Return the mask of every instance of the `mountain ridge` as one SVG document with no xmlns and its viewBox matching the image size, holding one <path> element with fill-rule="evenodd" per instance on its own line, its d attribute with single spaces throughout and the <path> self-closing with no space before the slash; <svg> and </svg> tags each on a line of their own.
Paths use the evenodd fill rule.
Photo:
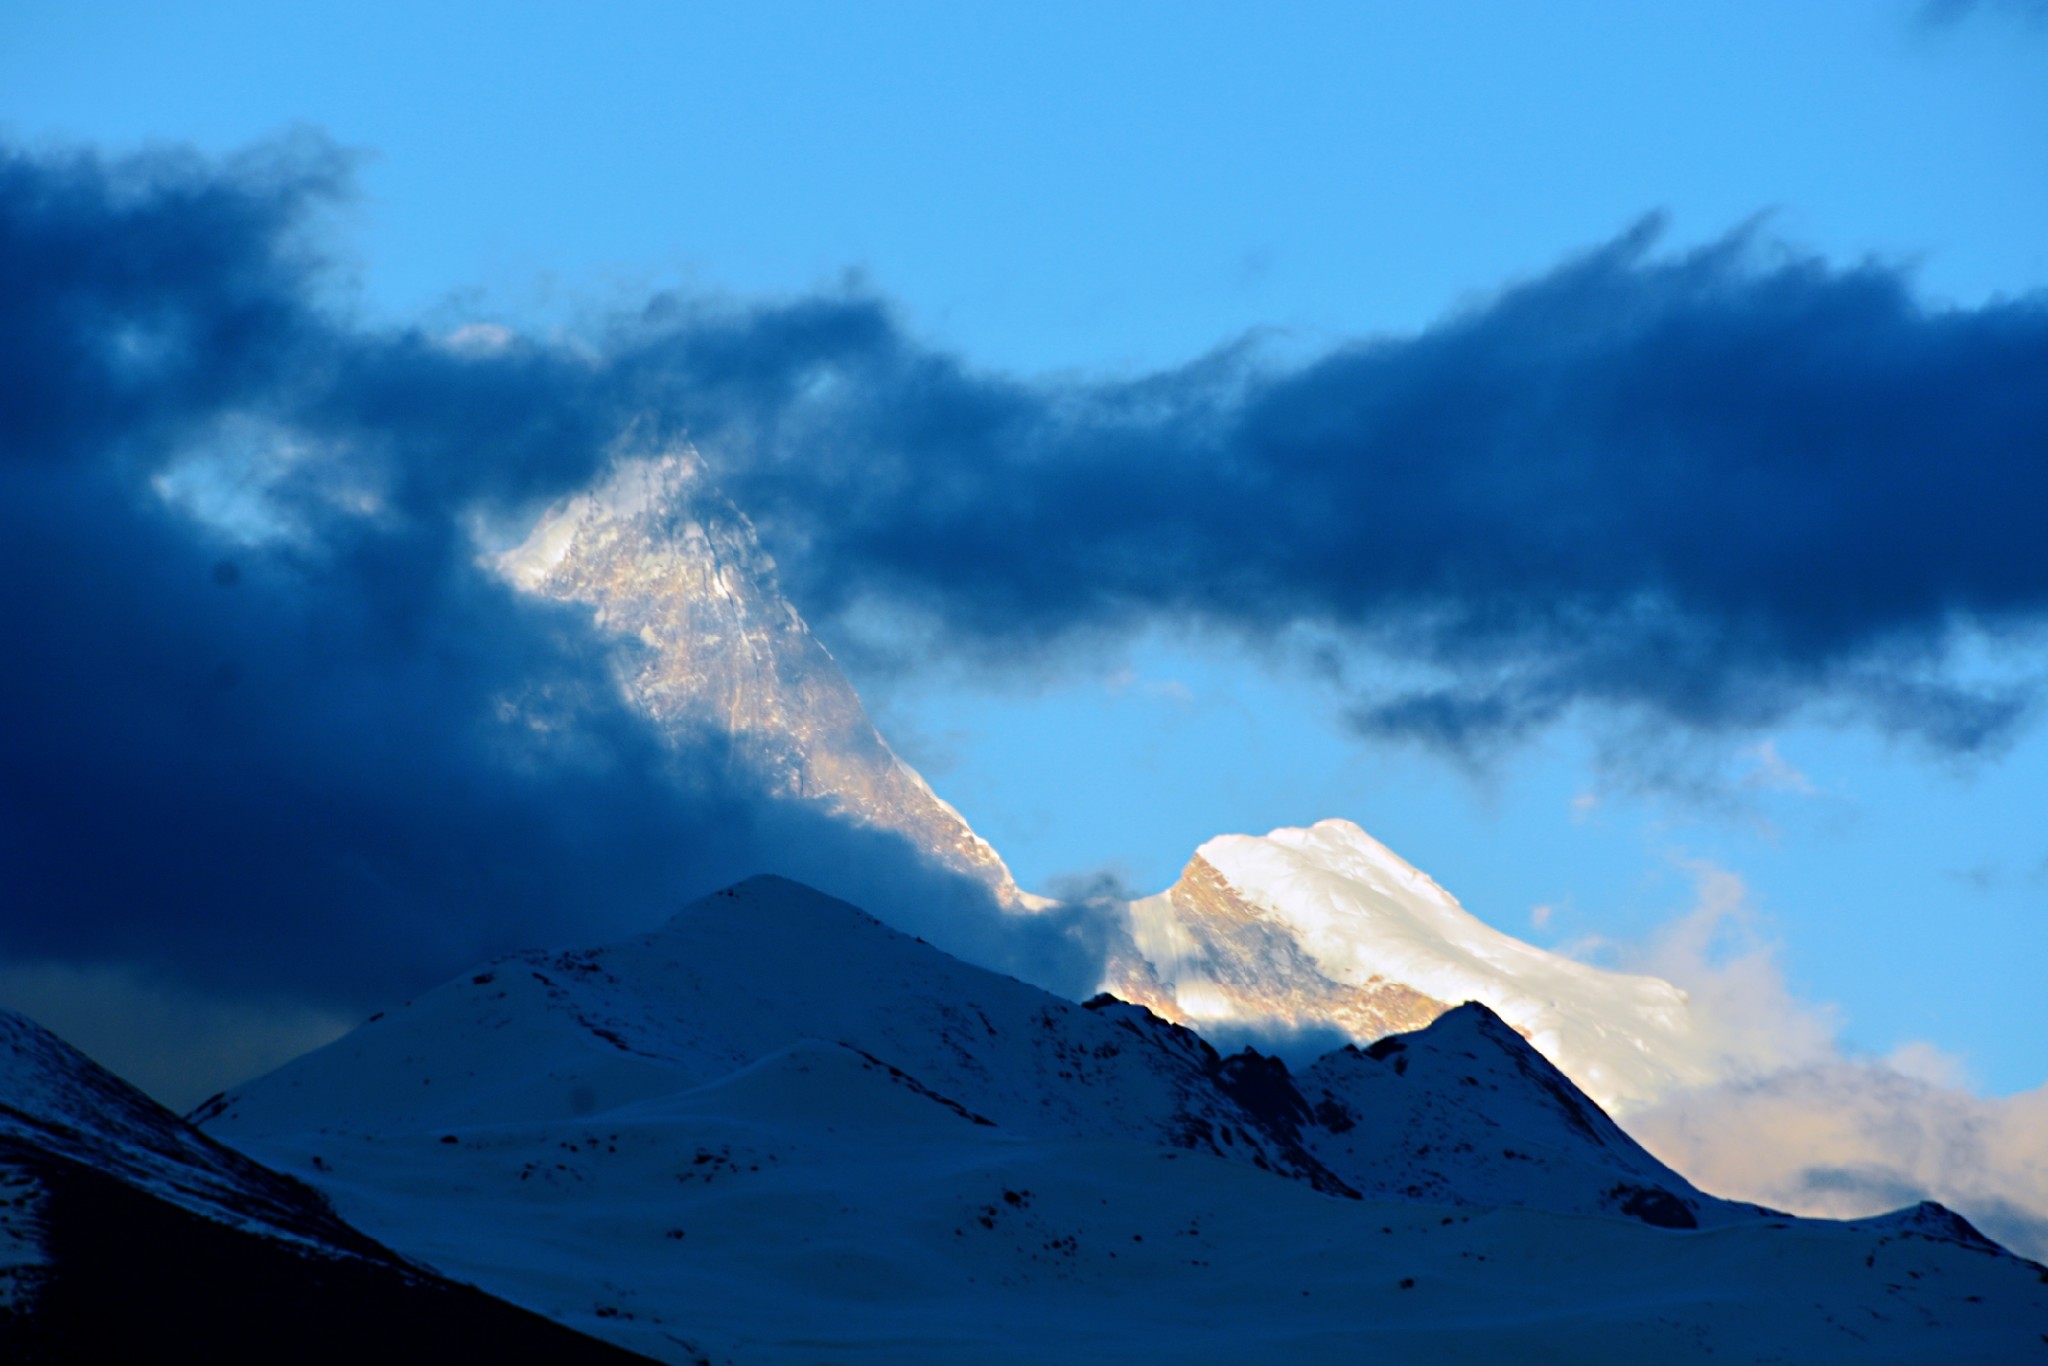
<svg viewBox="0 0 2048 1366">
<path fill-rule="evenodd" d="M 0 1356 L 21 1363 L 142 1360 L 204 1348 L 213 1360 L 353 1363 L 376 1356 L 543 1351 L 563 1363 L 620 1363 L 646 1359 L 581 1335 L 442 1276 L 351 1227 L 311 1188 L 203 1135 L 26 1017 L 0 1009 Z"/>
<path fill-rule="evenodd" d="M 1565 1333 L 1577 1360 L 1697 1359 L 1791 1340 L 1803 1359 L 1860 1359 L 1853 1314 L 1909 1314 L 1895 1347 L 1902 1361 L 2009 1344 L 2048 1304 L 2040 1270 L 1973 1240 L 1939 1213 L 1903 1213 L 1881 1228 L 1803 1220 L 1705 1195 L 1662 1166 L 1485 1006 L 1461 1004 L 1420 1032 L 1331 1054 L 1298 1074 L 1252 1049 L 1223 1056 L 1196 1033 L 1114 998 L 1079 1005 L 950 957 L 865 912 L 783 879 L 761 878 L 704 898 L 655 931 L 595 949 L 513 955 L 449 982 L 213 1106 L 207 1130 L 320 1186 L 350 1219 L 431 1262 L 567 1324 L 667 1360 L 685 1360 L 664 1335 L 685 1330 L 703 1356 L 736 1361 L 1177 1358 L 1347 1360 L 1374 1346 L 1451 1361 L 1526 1354 Z M 1987 1309 L 1971 1320 L 1951 1290 L 1965 1284 Z"/>
<path fill-rule="evenodd" d="M 1348 822 L 1330 821 L 1256 836 L 1221 835 L 1200 846 L 1173 887 L 1113 908 L 1103 924 L 1104 963 L 1098 987 L 1178 1021 L 1249 1035 L 1337 1030 L 1357 1043 L 1420 1027 L 1466 997 L 1485 1000 L 1608 1107 L 1623 1109 L 1713 1077 L 1692 1036 L 1683 993 L 1655 979 L 1625 977 L 1560 958 L 1482 925 L 1431 879 Z M 677 743 L 704 727 L 732 738 L 732 752 L 776 792 L 821 802 L 856 822 L 900 833 L 939 865 L 981 880 L 1010 911 L 1041 912 L 1057 903 L 1019 890 L 1002 858 L 878 733 L 846 676 L 780 589 L 773 563 L 744 513 L 717 488 L 697 451 L 683 443 L 652 453 L 623 447 L 598 485 L 550 507 L 517 546 L 491 559 L 497 572 L 524 591 L 585 606 L 618 649 L 615 666 L 623 694 Z M 1520 963 L 1521 977 L 1487 969 L 1487 961 Z"/>
<path fill-rule="evenodd" d="M 520 544 L 490 560 L 497 573 L 525 592 L 588 607 L 599 630 L 616 643 L 615 669 L 623 692 L 672 742 L 684 742 L 700 727 L 731 737 L 733 758 L 750 766 L 771 791 L 819 802 L 855 822 L 901 833 L 940 864 L 981 880 L 1008 904 L 1019 899 L 1014 880 L 998 855 L 882 738 L 838 664 L 781 592 L 774 565 L 744 513 L 712 485 L 701 457 L 686 444 L 654 454 L 619 455 L 599 485 L 549 507 Z"/>
<path fill-rule="evenodd" d="M 1484 924 L 1435 881 L 1348 820 L 1327 819 L 1306 827 L 1281 827 L 1263 836 L 1222 835 L 1205 842 L 1169 890 L 1128 904 L 1132 936 L 1145 970 L 1120 977 L 1144 994 L 1146 973 L 1160 985 L 1149 1005 L 1192 1023 L 1246 1030 L 1335 1027 L 1357 1042 L 1423 1026 L 1462 999 L 1482 1000 L 1607 1108 L 1625 1111 L 1669 1092 L 1718 1079 L 1710 1051 L 1693 1023 L 1685 993 L 1663 979 L 1608 971 L 1545 951 Z"/>
</svg>

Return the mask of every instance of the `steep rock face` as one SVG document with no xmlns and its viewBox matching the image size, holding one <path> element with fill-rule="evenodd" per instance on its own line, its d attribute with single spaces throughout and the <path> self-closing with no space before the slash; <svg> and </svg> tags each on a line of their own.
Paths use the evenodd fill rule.
<svg viewBox="0 0 2048 1366">
<path fill-rule="evenodd" d="M 835 661 L 780 592 L 772 564 L 747 518 L 712 486 L 696 452 L 684 447 L 659 456 L 621 459 L 604 484 L 550 509 L 521 545 L 498 559 L 500 573 L 526 591 L 591 607 L 600 626 L 626 643 L 620 667 L 626 693 L 672 736 L 703 728 L 732 738 L 734 755 L 783 793 L 822 801 L 859 821 L 901 833 L 939 860 L 988 882 L 1004 899 L 1015 900 L 1015 886 L 998 856 L 882 739 Z"/>
<path fill-rule="evenodd" d="M 1328 976 L 1285 919 L 1251 902 L 1198 853 L 1169 890 L 1131 905 L 1129 951 L 1111 953 L 1104 988 L 1179 1022 L 1301 1031 L 1335 1030 L 1363 1042 L 1424 1027 L 1450 1007 L 1445 1002 L 1372 972 L 1355 985 Z"/>
<path fill-rule="evenodd" d="M 1696 1034 L 1685 994 L 1661 979 L 1606 971 L 1547 952 L 1484 925 L 1430 878 L 1348 821 L 1327 820 L 1305 829 L 1278 829 L 1263 837 L 1224 835 L 1203 845 L 1173 888 L 1129 907 L 1131 935 L 1140 962 L 1112 961 L 1110 982 L 1170 1018 L 1199 1026 L 1299 1029 L 1332 1025 L 1361 1043 L 1425 1025 L 1458 1001 L 1482 1001 L 1605 1107 L 1621 1112 L 1672 1089 L 1712 1080 L 1714 1062 Z"/>
</svg>

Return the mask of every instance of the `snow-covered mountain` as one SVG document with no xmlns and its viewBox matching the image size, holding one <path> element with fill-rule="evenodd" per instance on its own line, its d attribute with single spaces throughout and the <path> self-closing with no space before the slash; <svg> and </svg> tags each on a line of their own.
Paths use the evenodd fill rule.
<svg viewBox="0 0 2048 1366">
<path fill-rule="evenodd" d="M 1326 821 L 1309 829 L 1217 838 L 1202 846 L 1172 889 L 1129 905 L 1124 924 L 1114 926 L 1101 987 L 1175 1022 L 1244 1030 L 1339 1031 L 1361 1043 L 1425 1025 L 1457 1001 L 1480 1000 L 1506 1019 L 1602 1104 L 1621 1111 L 1676 1087 L 1710 1080 L 1681 993 L 1663 981 L 1602 971 L 1540 950 L 1485 926 L 1427 877 L 1346 821 Z M 674 734 L 708 726 L 734 738 L 737 755 L 782 791 L 825 801 L 855 819 L 901 833 L 939 862 L 980 877 L 1017 908 L 1045 904 L 1017 890 L 999 856 L 877 733 L 850 683 L 777 586 L 773 565 L 744 515 L 713 486 L 698 454 L 684 445 L 657 456 L 620 458 L 603 484 L 556 506 L 496 566 L 511 582 L 537 594 L 585 604 L 622 645 L 621 683 L 630 699 Z"/>
<path fill-rule="evenodd" d="M 1173 887 L 1129 906 L 1137 970 L 1113 962 L 1111 989 L 1196 1026 L 1295 1030 L 1335 1027 L 1362 1042 L 1424 1025 L 1461 1000 L 1483 1001 L 1605 1107 L 1621 1112 L 1671 1090 L 1715 1080 L 1712 1062 L 1694 1028 L 1684 993 L 1661 979 L 1602 970 L 1535 947 L 1483 924 L 1434 881 L 1350 822 L 1330 819 L 1305 829 L 1282 828 L 1262 837 L 1226 835 L 1203 844 Z"/>
<path fill-rule="evenodd" d="M 105 1362 L 200 1356 L 210 1360 L 344 1362 L 540 1352 L 556 1362 L 622 1363 L 640 1359 L 409 1263 L 342 1221 L 316 1192 L 206 1137 L 29 1020 L 0 1010 L 0 1358 L 12 1362 Z"/>
<path fill-rule="evenodd" d="M 1621 1116 L 1752 1072 L 1755 1049 L 1728 1020 L 1703 1018 L 1681 990 L 1656 978 L 1605 971 L 1526 944 L 1467 913 L 1443 887 L 1347 821 L 1325 821 L 1308 828 L 1218 837 L 1200 847 L 1171 888 L 1130 903 L 1096 905 L 1088 941 L 1101 952 L 1098 976 L 1077 976 L 1061 956 L 1060 988 L 1081 995 L 1098 988 L 1226 1041 L 1254 1040 L 1295 1057 L 1336 1037 L 1363 1044 L 1424 1026 L 1461 1000 L 1483 1001 L 1610 1112 Z M 1043 910 L 1047 903 L 1017 889 L 998 854 L 877 735 L 850 683 L 777 586 L 774 569 L 745 518 L 713 485 L 696 453 L 682 446 L 661 457 L 622 458 L 601 486 L 557 506 L 497 566 L 514 584 L 585 607 L 617 639 L 619 680 L 627 696 L 683 742 L 705 727 L 732 737 L 734 758 L 781 791 L 827 803 L 857 820 L 902 834 L 938 862 L 982 878 L 1013 911 Z"/>
<path fill-rule="evenodd" d="M 747 518 L 711 484 L 697 452 L 684 445 L 660 455 L 620 458 L 603 484 L 549 509 L 520 546 L 497 558 L 498 572 L 526 591 L 591 607 L 598 625 L 622 642 L 621 682 L 628 697 L 673 736 L 707 727 L 733 739 L 734 755 L 780 792 L 822 801 L 853 819 L 900 833 L 935 859 L 984 880 L 1006 900 L 1015 900 L 1015 887 L 999 856 L 883 741 L 841 669 L 780 591 L 774 567 Z"/>
<path fill-rule="evenodd" d="M 1985 1359 L 2036 1348 L 2048 1298 L 2041 1269 L 2001 1252 L 1937 1206 L 1849 1225 L 1797 1219 L 1708 1197 L 1656 1162 L 1490 1010 L 1460 1005 L 1422 1031 L 1329 1055 L 1299 1075 L 1254 1052 L 1221 1058 L 1195 1034 L 1110 998 L 1080 1006 L 959 961 L 810 889 L 769 877 L 703 899 L 657 931 L 589 952 L 519 954 L 484 967 L 201 1109 L 208 1132 L 321 1188 L 353 1223 L 410 1254 L 577 1328 L 669 1361 L 1354 1360 L 1371 1352 L 1428 1360 L 1869 1359 Z"/>
</svg>

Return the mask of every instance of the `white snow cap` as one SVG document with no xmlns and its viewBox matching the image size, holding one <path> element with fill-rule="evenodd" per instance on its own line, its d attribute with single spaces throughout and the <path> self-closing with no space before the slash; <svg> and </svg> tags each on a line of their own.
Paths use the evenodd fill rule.
<svg viewBox="0 0 2048 1366">
<path fill-rule="evenodd" d="M 1482 923 L 1438 884 L 1350 821 L 1331 819 L 1306 828 L 1279 828 L 1264 836 L 1224 835 L 1202 845 L 1198 852 L 1248 902 L 1287 927 L 1327 977 L 1361 986 L 1377 975 L 1449 1003 L 1480 1000 L 1517 1029 L 1603 1106 L 1619 1113 L 1674 1088 L 1713 1080 L 1704 1041 L 1698 1038 L 1684 992 L 1663 979 L 1605 971 L 1532 946 Z"/>
</svg>

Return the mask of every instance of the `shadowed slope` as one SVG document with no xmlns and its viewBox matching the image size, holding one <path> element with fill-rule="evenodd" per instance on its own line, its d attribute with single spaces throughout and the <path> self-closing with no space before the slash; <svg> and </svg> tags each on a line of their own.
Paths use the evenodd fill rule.
<svg viewBox="0 0 2048 1366">
<path fill-rule="evenodd" d="M 350 1218 L 388 1241 L 572 1325 L 666 1360 L 945 1362 L 1289 1359 L 1570 1360 L 1865 1359 L 1880 1314 L 1898 1360 L 1946 1360 L 2029 1344 L 2048 1303 L 2039 1272 L 1927 1212 L 1881 1228 L 1790 1219 L 1705 1196 L 1657 1163 L 1490 1010 L 1472 1004 L 1367 1052 L 1340 1050 L 1300 1075 L 1250 1050 L 1224 1058 L 1193 1032 L 1109 997 L 1082 1007 L 953 959 L 845 904 L 780 879 L 758 878 L 696 903 L 656 932 L 588 952 L 515 954 L 438 989 L 207 1108 L 210 1130 L 320 1185 Z"/>
<path fill-rule="evenodd" d="M 316 1192 L 215 1143 L 23 1017 L 0 1011 L 0 1356 L 21 1363 L 143 1361 L 193 1353 L 210 1360 L 351 1363 L 380 1359 L 518 1359 L 527 1353 L 566 1363 L 624 1363 L 642 1358 L 579 1334 L 408 1262 L 343 1222 Z"/>
</svg>

